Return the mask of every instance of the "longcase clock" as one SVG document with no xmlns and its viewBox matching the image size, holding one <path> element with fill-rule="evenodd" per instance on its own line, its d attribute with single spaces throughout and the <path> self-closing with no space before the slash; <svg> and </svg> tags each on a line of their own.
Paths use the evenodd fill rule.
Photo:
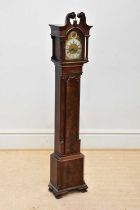
<svg viewBox="0 0 140 210">
<path fill-rule="evenodd" d="M 83 192 L 87 191 L 87 186 L 84 180 L 84 155 L 80 151 L 79 126 L 79 118 L 80 96 L 80 79 L 82 72 L 82 68 L 84 63 L 88 62 L 88 43 L 89 33 L 91 26 L 87 25 L 86 20 L 86 15 L 82 12 L 78 14 L 76 20 L 76 14 L 73 12 L 67 14 L 65 21 L 65 25 L 50 25 L 51 29 L 52 45 L 52 60 L 55 65 L 55 140 L 54 153 L 51 154 L 50 161 L 50 176 L 49 191 L 52 191 L 56 198 L 60 198 L 64 194 L 72 190 L 82 191 Z M 77 24 L 77 19 L 79 20 Z"/>
</svg>

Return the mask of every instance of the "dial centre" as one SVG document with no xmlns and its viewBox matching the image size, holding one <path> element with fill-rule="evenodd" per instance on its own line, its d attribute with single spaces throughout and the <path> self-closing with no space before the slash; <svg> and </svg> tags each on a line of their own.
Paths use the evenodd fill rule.
<svg viewBox="0 0 140 210">
<path fill-rule="evenodd" d="M 78 46 L 75 44 L 71 44 L 69 47 L 69 51 L 71 54 L 75 54 L 78 50 Z"/>
</svg>

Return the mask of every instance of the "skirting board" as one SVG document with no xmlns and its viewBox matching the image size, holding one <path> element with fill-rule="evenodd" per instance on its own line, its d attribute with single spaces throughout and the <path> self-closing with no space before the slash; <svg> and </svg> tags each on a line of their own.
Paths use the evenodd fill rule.
<svg viewBox="0 0 140 210">
<path fill-rule="evenodd" d="M 118 131 L 114 130 L 95 130 L 91 131 L 87 130 L 87 131 L 80 131 L 81 147 L 83 149 L 139 149 L 140 147 L 140 131 L 138 130 L 122 130 Z M 23 130 L 25 131 L 0 131 L 0 149 L 52 149 L 54 146 L 54 132 L 52 131 L 27 131 Z"/>
</svg>

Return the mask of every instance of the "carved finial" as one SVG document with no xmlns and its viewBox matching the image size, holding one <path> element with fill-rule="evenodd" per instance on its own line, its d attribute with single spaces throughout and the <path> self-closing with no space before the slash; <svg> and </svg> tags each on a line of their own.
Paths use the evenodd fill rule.
<svg viewBox="0 0 140 210">
<path fill-rule="evenodd" d="M 84 12 L 81 12 L 77 14 L 77 17 L 80 18 L 80 24 L 86 24 L 86 17 Z"/>
<path fill-rule="evenodd" d="M 65 23 L 66 25 L 70 24 L 70 19 L 72 19 L 76 18 L 76 16 L 75 12 L 70 12 L 72 13 L 68 13 L 66 16 Z"/>
</svg>

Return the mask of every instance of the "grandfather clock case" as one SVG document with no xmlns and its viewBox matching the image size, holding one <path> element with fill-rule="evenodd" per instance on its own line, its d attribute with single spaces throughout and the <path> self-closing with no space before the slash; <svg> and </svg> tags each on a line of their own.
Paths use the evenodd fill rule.
<svg viewBox="0 0 140 210">
<path fill-rule="evenodd" d="M 73 12 L 67 14 L 65 21 L 65 25 L 50 25 L 51 29 L 52 47 L 52 56 L 51 60 L 54 62 L 55 66 L 55 132 L 54 153 L 51 154 L 50 159 L 50 176 L 49 191 L 53 192 L 56 198 L 60 198 L 64 194 L 70 191 L 75 190 L 83 192 L 86 192 L 88 188 L 84 180 L 84 155 L 80 151 L 79 126 L 79 119 L 80 97 L 80 78 L 82 74 L 82 70 L 83 64 L 88 62 L 88 43 L 89 33 L 91 26 L 87 25 L 86 21 L 86 17 L 83 12 L 76 14 Z"/>
</svg>

